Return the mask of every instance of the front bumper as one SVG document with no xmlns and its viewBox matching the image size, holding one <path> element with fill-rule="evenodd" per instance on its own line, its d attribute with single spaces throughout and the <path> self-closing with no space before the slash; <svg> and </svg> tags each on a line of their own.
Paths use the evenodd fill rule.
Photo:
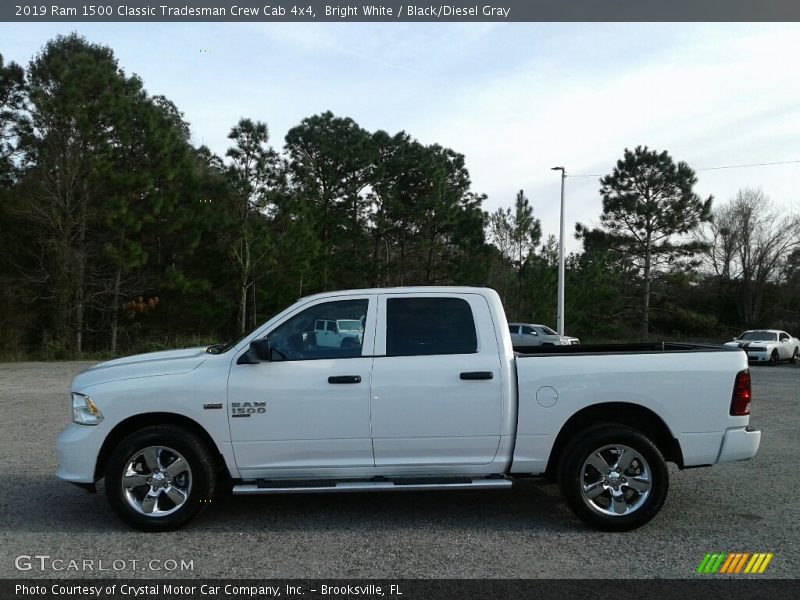
<svg viewBox="0 0 800 600">
<path fill-rule="evenodd" d="M 738 428 L 726 431 L 723 439 L 719 456 L 717 462 L 719 463 L 746 460 L 753 458 L 756 454 L 760 445 L 761 431 L 747 428 Z"/>
<path fill-rule="evenodd" d="M 752 363 L 763 362 L 770 362 L 771 356 L 767 352 L 755 351 L 747 351 L 748 362 Z"/>
<path fill-rule="evenodd" d="M 94 475 L 97 458 L 105 436 L 102 425 L 94 426 L 79 425 L 71 422 L 59 435 L 55 443 L 58 462 L 56 476 L 71 483 L 88 484 L 93 484 L 95 480 Z"/>
</svg>

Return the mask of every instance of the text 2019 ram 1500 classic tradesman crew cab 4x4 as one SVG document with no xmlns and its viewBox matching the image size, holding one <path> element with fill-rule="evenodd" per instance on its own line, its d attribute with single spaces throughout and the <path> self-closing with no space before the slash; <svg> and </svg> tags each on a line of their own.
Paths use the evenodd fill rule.
<svg viewBox="0 0 800 600">
<path fill-rule="evenodd" d="M 761 433 L 749 427 L 750 387 L 747 357 L 740 349 L 667 343 L 600 346 L 580 345 L 549 347 L 527 354 L 515 353 L 499 295 L 488 288 L 418 287 L 331 292 L 303 298 L 234 344 L 131 356 L 99 364 L 75 376 L 71 388 L 74 421 L 58 436 L 59 477 L 90 489 L 104 476 L 106 494 L 113 509 L 128 523 L 143 530 L 170 530 L 185 524 L 207 504 L 224 479 L 236 494 L 361 491 L 494 489 L 510 487 L 515 479 L 540 474 L 557 480 L 571 509 L 586 522 L 603 530 L 626 530 L 645 524 L 660 510 L 668 491 L 667 460 L 683 468 L 747 459 L 757 454 Z M 343 336 L 339 345 L 320 345 L 314 332 L 319 321 L 363 323 L 361 335 Z"/>
</svg>

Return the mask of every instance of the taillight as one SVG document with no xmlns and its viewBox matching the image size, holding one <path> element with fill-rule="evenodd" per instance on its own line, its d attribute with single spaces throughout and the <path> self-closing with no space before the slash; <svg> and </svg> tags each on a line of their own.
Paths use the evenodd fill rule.
<svg viewBox="0 0 800 600">
<path fill-rule="evenodd" d="M 735 380 L 730 410 L 730 415 L 735 416 L 746 416 L 750 414 L 751 394 L 751 380 L 749 370 L 743 370 L 738 373 Z"/>
</svg>

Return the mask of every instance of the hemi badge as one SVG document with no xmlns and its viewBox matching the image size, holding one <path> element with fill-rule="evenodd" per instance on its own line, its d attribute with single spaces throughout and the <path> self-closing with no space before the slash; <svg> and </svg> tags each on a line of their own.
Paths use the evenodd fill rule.
<svg viewBox="0 0 800 600">
<path fill-rule="evenodd" d="M 205 403 L 203 404 L 203 408 L 207 410 L 212 409 L 222 409 L 222 404 L 221 402 L 219 403 Z"/>
</svg>

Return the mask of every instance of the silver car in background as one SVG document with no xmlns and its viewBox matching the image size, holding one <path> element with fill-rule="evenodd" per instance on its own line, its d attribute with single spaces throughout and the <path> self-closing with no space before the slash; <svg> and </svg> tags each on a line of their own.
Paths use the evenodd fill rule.
<svg viewBox="0 0 800 600">
<path fill-rule="evenodd" d="M 575 337 L 560 335 L 547 326 L 539 324 L 513 323 L 509 323 L 509 329 L 511 336 L 513 347 L 552 346 L 575 345 L 580 344 L 580 340 Z"/>
</svg>

